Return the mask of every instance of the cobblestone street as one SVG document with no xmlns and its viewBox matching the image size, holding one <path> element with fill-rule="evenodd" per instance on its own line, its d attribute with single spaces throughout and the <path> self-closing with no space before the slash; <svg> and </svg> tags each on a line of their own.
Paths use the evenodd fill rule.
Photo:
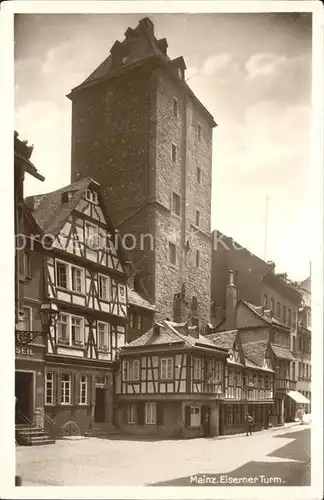
<svg viewBox="0 0 324 500">
<path fill-rule="evenodd" d="M 37 447 L 18 447 L 16 455 L 17 465 L 17 473 L 22 476 L 23 486 L 45 486 L 49 485 L 74 486 L 90 485 L 95 486 L 112 486 L 175 485 L 190 485 L 190 476 L 217 475 L 223 474 L 234 477 L 255 477 L 259 475 L 279 478 L 283 485 L 308 485 L 310 480 L 310 425 L 295 425 L 287 428 L 258 432 L 249 437 L 241 435 L 207 439 L 177 440 L 168 440 L 160 441 L 117 438 L 111 439 L 88 438 L 76 440 L 58 440 L 56 444 Z"/>
</svg>

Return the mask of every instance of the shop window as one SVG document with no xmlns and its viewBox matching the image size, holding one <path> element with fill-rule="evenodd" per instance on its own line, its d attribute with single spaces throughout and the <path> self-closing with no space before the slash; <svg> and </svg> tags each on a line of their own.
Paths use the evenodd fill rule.
<svg viewBox="0 0 324 500">
<path fill-rule="evenodd" d="M 235 405 L 234 416 L 234 421 L 235 425 L 241 425 L 242 423 L 242 415 L 241 406 L 237 405 Z"/>
<path fill-rule="evenodd" d="M 233 424 L 233 409 L 232 405 L 228 405 L 227 407 L 226 418 L 226 422 L 228 426 L 232 426 Z"/>
</svg>

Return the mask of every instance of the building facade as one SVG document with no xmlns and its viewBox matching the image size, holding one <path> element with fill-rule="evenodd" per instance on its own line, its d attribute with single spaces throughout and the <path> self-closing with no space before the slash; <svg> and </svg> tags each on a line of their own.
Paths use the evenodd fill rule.
<svg viewBox="0 0 324 500">
<path fill-rule="evenodd" d="M 299 284 L 302 295 L 302 302 L 299 309 L 297 329 L 297 337 L 296 341 L 297 351 L 298 372 L 297 389 L 302 395 L 310 401 L 304 404 L 304 409 L 307 413 L 311 413 L 311 384 L 312 376 L 311 353 L 311 331 L 312 327 L 311 320 L 311 276 L 310 276 Z"/>
<path fill-rule="evenodd" d="M 118 401 L 117 425 L 121 432 L 130 434 L 185 438 L 218 435 L 221 431 L 221 407 L 224 400 L 225 388 L 225 362 L 227 355 L 227 349 L 219 348 L 210 340 L 199 334 L 197 327 L 164 320 L 155 324 L 152 329 L 122 348 L 120 352 L 120 368 L 116 378 L 116 390 Z"/>
<path fill-rule="evenodd" d="M 107 430 L 113 429 L 114 399 L 114 383 L 113 376 L 118 349 L 125 343 L 127 322 L 127 277 L 125 271 L 127 264 L 122 251 L 115 247 L 111 237 L 113 229 L 104 205 L 98 184 L 88 178 L 50 193 L 29 197 L 26 201 L 35 223 L 42 229 L 44 253 L 42 259 L 38 259 L 38 286 L 42 288 L 45 301 L 55 305 L 58 311 L 57 323 L 50 325 L 45 333 L 43 387 L 43 408 L 47 419 L 51 422 L 57 436 L 93 432 L 100 426 Z"/>
<path fill-rule="evenodd" d="M 137 270 L 138 289 L 156 309 L 156 320 L 168 318 L 203 325 L 208 323 L 210 311 L 210 274 L 211 256 L 210 233 L 211 198 L 212 132 L 216 124 L 210 114 L 190 89 L 185 80 L 185 63 L 182 57 L 172 59 L 167 55 L 167 39 L 157 39 L 154 34 L 154 27 L 149 18 L 143 18 L 135 29 L 127 28 L 123 42 L 116 41 L 107 58 L 82 84 L 72 90 L 68 97 L 72 102 L 72 182 L 89 175 L 100 183 L 115 227 L 125 239 L 124 243 Z"/>
</svg>

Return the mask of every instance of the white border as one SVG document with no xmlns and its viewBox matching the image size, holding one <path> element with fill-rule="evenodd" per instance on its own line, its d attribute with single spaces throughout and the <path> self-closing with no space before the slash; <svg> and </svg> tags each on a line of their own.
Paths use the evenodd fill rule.
<svg viewBox="0 0 324 500">
<path fill-rule="evenodd" d="M 1 121 L 2 158 L 2 170 L 3 180 L 0 184 L 3 220 L 2 225 L 2 241 L 1 270 L 2 284 L 0 292 L 2 339 L 0 365 L 3 372 L 0 377 L 2 406 L 8 410 L 1 415 L 2 427 L 0 463 L 1 497 L 8 498 L 151 498 L 247 498 L 269 498 L 318 499 L 322 498 L 323 457 L 322 453 L 323 425 L 322 401 L 323 397 L 323 275 L 322 255 L 323 243 L 323 90 L 323 8 L 321 3 L 316 1 L 185 1 L 44 1 L 30 1 L 26 0 L 1 3 L 0 27 L 1 81 L 0 95 L 1 101 L 0 116 L 5 118 Z M 312 362 L 314 383 L 312 389 L 312 409 L 313 421 L 312 444 L 312 487 L 273 487 L 268 489 L 263 487 L 244 488 L 178 487 L 157 487 L 151 488 L 137 487 L 61 487 L 13 488 L 13 479 L 15 467 L 14 440 L 14 400 L 13 395 L 14 367 L 14 315 L 9 315 L 7 311 L 13 311 L 14 297 L 14 254 L 12 250 L 13 232 L 13 164 L 14 96 L 13 73 L 14 64 L 13 51 L 13 13 L 20 13 L 215 13 L 245 13 L 250 12 L 313 12 L 313 90 L 312 153 L 313 225 L 303 244 L 309 244 L 310 236 L 313 246 L 312 293 L 313 337 Z"/>
</svg>

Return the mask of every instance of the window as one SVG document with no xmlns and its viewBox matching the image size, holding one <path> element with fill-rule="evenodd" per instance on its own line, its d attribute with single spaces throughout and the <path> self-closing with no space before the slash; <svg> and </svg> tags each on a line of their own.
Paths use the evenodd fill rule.
<svg viewBox="0 0 324 500">
<path fill-rule="evenodd" d="M 125 360 L 124 369 L 124 380 L 130 381 L 139 380 L 139 369 L 140 365 L 139 364 L 139 360 Z"/>
<path fill-rule="evenodd" d="M 281 318 L 281 306 L 280 302 L 277 302 L 277 318 L 281 319 L 279 318 Z"/>
<path fill-rule="evenodd" d="M 100 322 L 98 322 L 97 325 L 98 345 L 98 349 L 101 350 L 109 350 L 109 327 L 108 323 Z"/>
<path fill-rule="evenodd" d="M 196 176 L 198 184 L 201 184 L 201 168 L 199 167 L 197 167 L 196 174 Z"/>
<path fill-rule="evenodd" d="M 47 372 L 46 377 L 46 386 L 45 403 L 46 405 L 55 403 L 54 402 L 54 376 L 53 372 Z"/>
<path fill-rule="evenodd" d="M 196 267 L 199 268 L 200 260 L 200 254 L 199 250 L 196 250 Z"/>
<path fill-rule="evenodd" d="M 178 117 L 178 100 L 175 98 L 173 98 L 173 113 L 175 117 Z"/>
<path fill-rule="evenodd" d="M 184 73 L 183 69 L 179 68 L 178 69 L 178 77 L 183 80 L 184 78 Z"/>
<path fill-rule="evenodd" d="M 160 376 L 161 380 L 172 379 L 173 377 L 173 358 L 163 358 L 161 359 L 160 372 Z"/>
<path fill-rule="evenodd" d="M 293 323 L 292 325 L 294 329 L 296 328 L 297 318 L 297 313 L 295 312 L 293 312 Z"/>
<path fill-rule="evenodd" d="M 201 380 L 202 376 L 202 362 L 201 358 L 194 357 L 193 372 L 193 378 L 196 380 Z"/>
<path fill-rule="evenodd" d="M 86 199 L 91 202 L 96 203 L 98 203 L 98 196 L 97 192 L 87 189 L 86 192 Z"/>
<path fill-rule="evenodd" d="M 130 328 L 135 329 L 136 327 L 136 316 L 134 312 L 131 312 L 129 315 L 129 322 Z"/>
<path fill-rule="evenodd" d="M 24 259 L 24 277 L 30 278 L 31 276 L 31 256 L 29 253 L 25 252 L 23 257 Z"/>
<path fill-rule="evenodd" d="M 272 314 L 275 314 L 275 312 L 274 299 L 271 299 L 270 304 L 270 309 Z"/>
<path fill-rule="evenodd" d="M 296 337 L 294 336 L 292 337 L 293 343 L 293 352 L 296 352 Z"/>
<path fill-rule="evenodd" d="M 197 129 L 197 135 L 199 143 L 201 141 L 202 133 L 202 129 L 200 124 L 198 124 Z"/>
<path fill-rule="evenodd" d="M 308 364 L 305 364 L 306 368 L 306 379 L 308 379 Z"/>
<path fill-rule="evenodd" d="M 232 405 L 228 405 L 227 408 L 227 413 L 226 418 L 228 427 L 233 425 L 233 409 Z"/>
<path fill-rule="evenodd" d="M 178 216 L 180 216 L 181 208 L 181 201 L 180 197 L 177 193 L 173 193 L 172 200 L 172 212 Z"/>
<path fill-rule="evenodd" d="M 84 343 L 84 331 L 83 318 L 82 318 L 75 316 L 71 316 L 71 339 L 72 345 L 83 345 Z"/>
<path fill-rule="evenodd" d="M 173 243 L 169 242 L 169 263 L 173 265 L 176 265 L 176 245 Z"/>
<path fill-rule="evenodd" d="M 295 372 L 295 364 L 296 363 L 292 362 L 292 380 L 295 380 L 296 373 Z"/>
<path fill-rule="evenodd" d="M 142 330 L 143 324 L 143 318 L 142 316 L 138 314 L 137 316 L 137 320 L 136 325 L 137 330 Z"/>
<path fill-rule="evenodd" d="M 200 225 L 200 211 L 198 210 L 196 210 L 196 222 L 195 220 L 196 226 L 198 226 Z"/>
<path fill-rule="evenodd" d="M 263 303 L 265 308 L 268 308 L 268 298 L 267 294 L 264 294 L 264 299 Z"/>
<path fill-rule="evenodd" d="M 222 379 L 222 369 L 223 367 L 221 362 L 220 361 L 216 361 L 215 368 L 215 377 L 216 381 L 221 381 Z"/>
<path fill-rule="evenodd" d="M 286 306 L 283 306 L 283 313 L 282 318 L 284 323 L 286 323 L 287 319 L 287 310 Z"/>
<path fill-rule="evenodd" d="M 298 375 L 300 379 L 302 376 L 302 364 L 300 361 L 298 364 Z"/>
<path fill-rule="evenodd" d="M 190 409 L 190 426 L 193 427 L 199 427 L 201 423 L 201 416 L 200 407 L 196 406 L 191 406 Z"/>
<path fill-rule="evenodd" d="M 234 386 L 234 375 L 232 370 L 228 370 L 228 385 L 230 386 Z"/>
<path fill-rule="evenodd" d="M 69 342 L 69 318 L 68 314 L 60 313 L 58 319 L 57 326 L 58 340 L 59 342 L 68 344 Z"/>
<path fill-rule="evenodd" d="M 195 317 L 192 317 L 191 320 L 191 326 L 199 327 L 199 319 Z"/>
<path fill-rule="evenodd" d="M 79 268 L 72 266 L 71 267 L 71 285 L 72 290 L 81 293 L 84 291 L 83 288 L 83 270 Z"/>
<path fill-rule="evenodd" d="M 156 424 L 156 403 L 154 402 L 147 402 L 145 405 L 145 423 L 148 424 Z"/>
<path fill-rule="evenodd" d="M 87 403 L 87 377 L 85 376 L 81 376 L 80 381 L 80 405 L 86 405 Z"/>
<path fill-rule="evenodd" d="M 136 406 L 133 404 L 127 406 L 127 423 L 130 424 L 135 424 L 136 422 Z"/>
<path fill-rule="evenodd" d="M 171 151 L 171 156 L 174 163 L 177 159 L 177 149 L 175 144 L 172 144 Z"/>
<path fill-rule="evenodd" d="M 62 404 L 70 404 L 71 400 L 71 378 L 70 374 L 62 374 L 61 389 L 61 398 Z"/>
<path fill-rule="evenodd" d="M 87 222 L 85 222 L 85 239 L 86 243 L 89 248 L 94 250 L 98 248 L 99 246 L 99 239 L 98 226 L 96 226 Z"/>
<path fill-rule="evenodd" d="M 68 265 L 64 263 L 60 262 L 56 262 L 57 280 L 57 286 L 68 289 Z"/>
<path fill-rule="evenodd" d="M 31 331 L 32 329 L 32 318 L 31 311 L 32 311 L 30 307 L 24 307 L 23 310 L 23 321 L 22 319 L 23 326 L 22 324 L 23 328 L 21 328 L 25 331 Z"/>
<path fill-rule="evenodd" d="M 288 309 L 288 315 L 287 320 L 288 326 L 291 326 L 291 314 L 292 314 L 290 309 Z"/>
<path fill-rule="evenodd" d="M 110 298 L 110 281 L 109 277 L 103 275 L 99 275 L 99 298 L 103 300 L 108 301 Z"/>
<path fill-rule="evenodd" d="M 237 387 L 241 387 L 242 383 L 242 379 L 241 372 L 242 371 L 238 370 L 236 372 L 236 385 Z"/>
</svg>

